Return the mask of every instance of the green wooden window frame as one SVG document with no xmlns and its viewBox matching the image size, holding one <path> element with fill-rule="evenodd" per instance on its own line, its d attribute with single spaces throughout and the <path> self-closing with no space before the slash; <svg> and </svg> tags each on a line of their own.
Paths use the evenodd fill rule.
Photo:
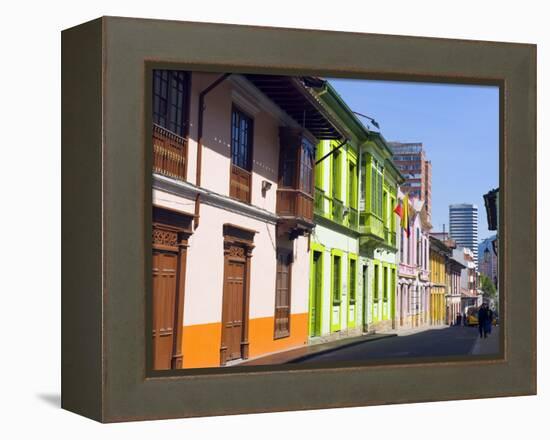
<svg viewBox="0 0 550 440">
<path fill-rule="evenodd" d="M 349 304 L 356 304 L 357 292 L 357 257 L 354 255 L 349 255 L 348 276 L 349 300 Z"/>
<path fill-rule="evenodd" d="M 331 166 L 332 164 L 331 173 L 331 181 L 332 185 L 331 190 L 331 196 L 341 201 L 342 199 L 342 151 L 338 150 L 331 155 Z M 333 149 L 335 145 L 331 145 Z"/>
<path fill-rule="evenodd" d="M 378 302 L 379 298 L 379 276 L 380 268 L 379 264 L 374 264 L 373 277 L 373 300 L 374 302 Z"/>
<path fill-rule="evenodd" d="M 384 187 L 383 192 L 383 204 L 382 209 L 384 226 L 389 229 L 389 207 L 388 205 L 389 193 Z"/>
<path fill-rule="evenodd" d="M 370 168 L 369 166 L 371 188 L 370 209 L 372 213 L 381 219 L 383 219 L 383 200 L 382 198 L 384 178 L 383 175 L 383 168 L 379 161 L 373 157 L 370 157 Z"/>
<path fill-rule="evenodd" d="M 358 187 L 357 170 L 357 162 L 351 159 L 348 159 L 347 178 L 347 205 L 352 208 L 357 209 L 357 191 Z"/>
<path fill-rule="evenodd" d="M 335 253 L 332 256 L 332 301 L 334 305 L 341 304 L 342 282 L 342 255 Z"/>
<path fill-rule="evenodd" d="M 315 169 L 315 178 L 314 176 L 315 187 L 320 188 L 318 189 L 324 190 L 323 183 L 324 185 L 324 167 L 325 161 L 323 161 L 318 164 L 314 165 Z M 315 163 L 323 156 L 324 152 L 324 142 L 320 141 L 317 146 L 315 152 Z"/>
<path fill-rule="evenodd" d="M 361 178 L 360 179 L 361 185 L 360 183 L 359 193 L 360 205 L 361 211 L 366 211 L 369 206 L 369 195 L 370 191 L 368 189 L 369 176 L 368 169 L 369 171 L 368 160 L 368 156 L 366 153 L 361 156 L 360 164 L 359 165 Z"/>
</svg>

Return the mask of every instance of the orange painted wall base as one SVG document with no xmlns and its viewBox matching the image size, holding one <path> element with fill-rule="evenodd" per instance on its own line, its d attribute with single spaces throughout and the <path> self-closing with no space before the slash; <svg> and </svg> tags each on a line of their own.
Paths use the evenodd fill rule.
<svg viewBox="0 0 550 440">
<path fill-rule="evenodd" d="M 251 358 L 277 352 L 306 344 L 308 337 L 308 313 L 290 315 L 290 336 L 274 340 L 274 317 L 255 318 L 249 321 L 249 357 Z M 183 368 L 197 368 L 220 367 L 221 322 L 213 323 L 184 326 L 182 338 Z"/>
<path fill-rule="evenodd" d="M 308 313 L 294 314 L 290 316 L 290 335 L 284 338 L 274 339 L 274 316 L 250 320 L 249 335 L 249 340 L 250 344 L 249 351 L 249 357 L 251 358 L 284 350 L 289 348 L 302 346 L 307 343 L 308 335 Z"/>
</svg>

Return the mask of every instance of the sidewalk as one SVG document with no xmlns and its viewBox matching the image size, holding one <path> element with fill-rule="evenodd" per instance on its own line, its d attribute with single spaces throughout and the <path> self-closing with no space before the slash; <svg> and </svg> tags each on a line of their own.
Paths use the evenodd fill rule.
<svg viewBox="0 0 550 440">
<path fill-rule="evenodd" d="M 424 325 L 420 326 L 411 328 L 407 328 L 393 329 L 391 333 L 394 333 L 398 336 L 407 336 L 419 333 L 430 330 L 437 330 L 449 328 L 449 325 Z"/>
<path fill-rule="evenodd" d="M 312 345 L 305 345 L 301 347 L 295 348 L 269 355 L 259 357 L 238 363 L 238 366 L 272 365 L 290 363 L 307 359 L 321 353 L 326 353 L 337 350 L 344 347 L 349 347 L 371 341 L 397 336 L 397 333 L 379 333 L 377 334 L 371 334 L 348 338 L 344 338 L 324 343 L 320 343 Z"/>
<path fill-rule="evenodd" d="M 498 354 L 500 349 L 499 344 L 499 326 L 493 326 L 491 334 L 486 338 L 482 338 L 478 337 L 471 351 L 471 355 L 494 355 Z"/>
</svg>

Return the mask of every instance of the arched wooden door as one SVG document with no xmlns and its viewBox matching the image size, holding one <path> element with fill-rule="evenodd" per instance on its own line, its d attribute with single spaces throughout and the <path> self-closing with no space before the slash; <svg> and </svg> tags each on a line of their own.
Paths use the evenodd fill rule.
<svg viewBox="0 0 550 440">
<path fill-rule="evenodd" d="M 188 239 L 191 233 L 192 219 L 191 215 L 154 207 L 153 212 L 152 245 L 152 308 L 151 312 L 152 326 L 152 369 L 161 370 L 182 368 L 183 361 L 182 354 L 182 337 L 185 279 Z"/>
<path fill-rule="evenodd" d="M 162 251 L 154 251 L 152 263 L 153 281 L 153 343 L 154 369 L 168 369 L 172 368 L 172 360 L 175 341 L 176 310 L 175 306 L 176 300 L 178 268 L 178 255 L 176 252 Z"/>
<path fill-rule="evenodd" d="M 222 317 L 222 334 L 220 350 L 220 364 L 224 365 L 229 361 L 248 358 L 249 346 L 248 335 L 249 313 L 250 281 L 251 262 L 253 245 L 253 239 L 255 231 L 231 224 L 224 224 L 223 230 L 224 238 L 224 275 Z"/>
</svg>

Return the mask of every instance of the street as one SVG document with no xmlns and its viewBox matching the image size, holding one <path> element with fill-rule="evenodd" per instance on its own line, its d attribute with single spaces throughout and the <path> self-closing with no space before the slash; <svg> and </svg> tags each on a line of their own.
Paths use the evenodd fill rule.
<svg viewBox="0 0 550 440">
<path fill-rule="evenodd" d="M 477 327 L 465 327 L 456 326 L 440 329 L 428 330 L 406 336 L 400 336 L 365 342 L 361 344 L 345 347 L 329 352 L 311 356 L 306 359 L 291 361 L 293 363 L 307 363 L 325 361 L 358 361 L 378 359 L 413 358 L 424 357 L 455 356 L 497 354 L 499 349 L 499 327 L 494 327 L 491 335 L 486 339 L 480 339 Z"/>
</svg>

